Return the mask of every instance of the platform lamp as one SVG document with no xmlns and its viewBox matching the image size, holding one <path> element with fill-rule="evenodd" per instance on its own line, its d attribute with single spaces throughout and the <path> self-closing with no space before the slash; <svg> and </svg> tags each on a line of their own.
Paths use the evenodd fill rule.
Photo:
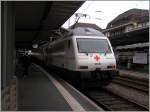
<svg viewBox="0 0 150 112">
<path fill-rule="evenodd" d="M 38 48 L 38 44 L 35 43 L 31 46 L 34 48 Z"/>
</svg>

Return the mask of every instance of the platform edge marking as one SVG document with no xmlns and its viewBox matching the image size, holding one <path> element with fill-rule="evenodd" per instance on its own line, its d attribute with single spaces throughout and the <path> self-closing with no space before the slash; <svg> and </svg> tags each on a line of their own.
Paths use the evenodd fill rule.
<svg viewBox="0 0 150 112">
<path fill-rule="evenodd" d="M 105 111 L 97 105 L 86 96 L 78 91 L 73 87 L 71 85 L 64 81 L 65 85 L 66 84 L 79 94 L 90 103 L 95 107 L 98 109 L 100 110 L 98 111 Z"/>
<path fill-rule="evenodd" d="M 49 80 L 53 81 L 52 82 L 61 94 L 70 106 L 73 110 L 74 111 L 85 111 L 85 110 L 80 104 L 67 90 L 54 78 L 42 68 L 38 65 L 34 64 L 34 65 L 40 69 L 49 79 Z"/>
</svg>

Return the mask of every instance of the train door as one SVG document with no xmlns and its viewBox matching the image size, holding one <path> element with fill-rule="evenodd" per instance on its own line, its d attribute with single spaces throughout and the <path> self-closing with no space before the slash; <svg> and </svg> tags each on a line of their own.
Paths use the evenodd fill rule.
<svg viewBox="0 0 150 112">
<path fill-rule="evenodd" d="M 73 62 L 74 64 L 73 60 L 74 62 L 73 58 L 74 60 L 73 56 L 74 57 L 73 53 L 73 49 L 72 40 L 70 39 L 68 39 L 65 46 L 65 55 L 66 53 L 65 58 L 66 64 L 66 68 L 72 70 L 73 68 Z"/>
</svg>

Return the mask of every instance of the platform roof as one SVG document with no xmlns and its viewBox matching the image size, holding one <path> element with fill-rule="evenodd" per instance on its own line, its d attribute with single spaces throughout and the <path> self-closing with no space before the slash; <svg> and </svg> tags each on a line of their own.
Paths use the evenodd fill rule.
<svg viewBox="0 0 150 112">
<path fill-rule="evenodd" d="M 27 48 L 31 47 L 33 43 L 35 43 L 48 39 L 48 38 L 54 30 L 56 30 L 60 28 L 62 24 L 64 24 L 67 19 L 69 19 L 70 16 L 74 14 L 77 9 L 85 2 L 83 1 L 28 1 L 22 2 L 16 1 L 15 3 L 14 1 L 15 15 L 15 37 L 16 47 L 23 48 Z"/>
</svg>

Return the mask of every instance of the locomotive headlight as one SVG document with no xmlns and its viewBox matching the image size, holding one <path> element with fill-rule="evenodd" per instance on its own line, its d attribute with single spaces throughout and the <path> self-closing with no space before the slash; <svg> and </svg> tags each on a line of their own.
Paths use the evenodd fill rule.
<svg viewBox="0 0 150 112">
<path fill-rule="evenodd" d="M 116 65 L 114 64 L 112 64 L 106 67 L 109 68 L 116 69 Z"/>
<path fill-rule="evenodd" d="M 114 64 L 112 64 L 112 68 L 115 69 L 116 69 L 116 65 Z"/>
</svg>

